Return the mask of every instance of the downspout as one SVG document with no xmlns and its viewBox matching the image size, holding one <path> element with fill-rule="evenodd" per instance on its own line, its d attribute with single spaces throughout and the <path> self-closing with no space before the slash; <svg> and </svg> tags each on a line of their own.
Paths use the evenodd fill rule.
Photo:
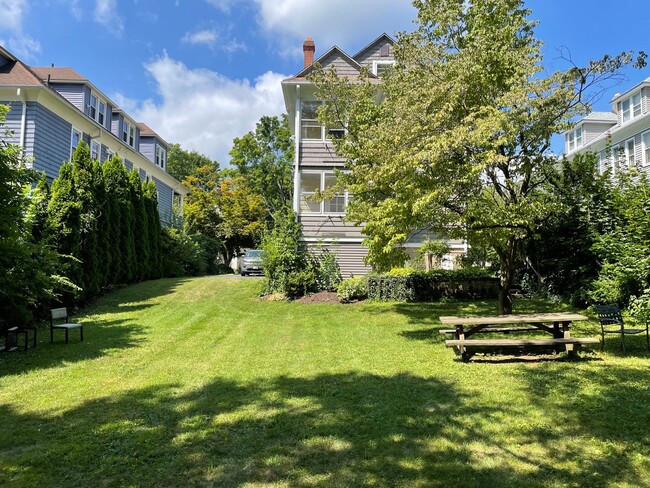
<svg viewBox="0 0 650 488">
<path fill-rule="evenodd" d="M 17 96 L 20 97 L 22 105 L 21 127 L 20 138 L 20 145 L 24 151 L 26 150 L 25 146 L 26 132 L 26 127 L 27 103 L 25 95 L 21 88 L 17 88 Z"/>
<path fill-rule="evenodd" d="M 299 166 L 300 152 L 301 134 L 300 130 L 301 126 L 301 110 L 300 89 L 300 85 L 296 85 L 295 119 L 294 138 L 294 181 L 293 204 L 293 208 L 296 214 L 296 219 L 298 215 L 300 204 L 300 179 Z"/>
</svg>

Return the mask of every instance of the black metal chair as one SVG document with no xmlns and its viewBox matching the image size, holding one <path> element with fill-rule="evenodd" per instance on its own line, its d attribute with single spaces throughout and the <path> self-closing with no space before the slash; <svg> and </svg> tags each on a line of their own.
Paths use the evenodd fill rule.
<svg viewBox="0 0 650 488">
<path fill-rule="evenodd" d="M 594 308 L 598 316 L 601 326 L 601 338 L 602 336 L 601 348 L 604 352 L 605 334 L 620 334 L 621 338 L 621 345 L 623 352 L 626 352 L 625 339 L 625 335 L 629 334 L 632 335 L 646 333 L 646 339 L 648 350 L 650 350 L 650 335 L 648 322 L 645 323 L 645 328 L 633 329 L 625 327 L 621 312 L 617 304 L 610 304 L 606 305 L 595 305 Z"/>
<path fill-rule="evenodd" d="M 15 327 L 4 327 L 2 330 L 2 334 L 4 337 L 4 346 L 0 346 L 0 352 L 10 352 L 19 350 L 19 346 L 18 341 L 19 336 L 23 336 L 24 340 L 24 350 L 26 351 L 28 348 L 28 334 L 26 330 L 22 330 L 18 327 L 14 326 Z"/>
<path fill-rule="evenodd" d="M 53 343 L 54 337 L 54 329 L 60 329 L 65 330 L 65 343 L 68 344 L 69 334 L 69 330 L 74 329 L 80 329 L 80 341 L 83 341 L 83 326 L 79 323 L 68 323 L 68 315 L 67 308 L 63 307 L 64 308 L 51 309 L 50 334 L 51 343 Z"/>
</svg>

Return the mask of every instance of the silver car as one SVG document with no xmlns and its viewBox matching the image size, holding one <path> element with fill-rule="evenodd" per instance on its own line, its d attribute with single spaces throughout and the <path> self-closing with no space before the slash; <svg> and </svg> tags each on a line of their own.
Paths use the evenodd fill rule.
<svg viewBox="0 0 650 488">
<path fill-rule="evenodd" d="M 262 251 L 260 250 L 253 249 L 247 251 L 244 256 L 240 257 L 239 268 L 241 276 L 245 276 L 248 274 L 258 273 L 259 274 L 263 274 Z"/>
</svg>

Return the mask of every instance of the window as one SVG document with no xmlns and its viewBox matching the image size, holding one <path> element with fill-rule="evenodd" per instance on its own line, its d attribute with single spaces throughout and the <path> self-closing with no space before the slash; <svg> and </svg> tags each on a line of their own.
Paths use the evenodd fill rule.
<svg viewBox="0 0 650 488">
<path fill-rule="evenodd" d="M 94 120 L 96 120 L 97 114 L 97 104 L 98 102 L 97 97 L 91 94 L 90 98 L 89 111 L 88 115 Z"/>
<path fill-rule="evenodd" d="M 623 123 L 624 123 L 641 115 L 641 93 L 637 93 L 619 103 L 619 110 L 621 113 L 621 119 Z"/>
<path fill-rule="evenodd" d="M 97 141 L 93 140 L 92 142 L 91 140 L 91 158 L 94 160 L 99 160 L 100 152 L 100 145 Z"/>
<path fill-rule="evenodd" d="M 73 127 L 72 129 L 71 138 L 71 155 L 73 154 L 82 138 L 82 132 L 77 129 Z"/>
<path fill-rule="evenodd" d="M 310 199 L 318 192 L 322 192 L 334 186 L 336 182 L 336 175 L 332 172 L 301 172 L 301 179 L 300 206 L 300 213 L 323 214 L 343 214 L 349 202 L 352 198 L 346 190 L 343 194 L 334 195 L 332 198 L 321 201 L 314 201 Z"/>
<path fill-rule="evenodd" d="M 633 167 L 635 164 L 635 144 L 634 139 L 626 140 L 625 147 L 625 159 L 629 168 Z"/>
<path fill-rule="evenodd" d="M 317 120 L 317 112 L 318 108 L 321 104 L 321 102 L 315 101 L 303 101 L 302 104 L 301 129 L 301 138 L 305 140 L 324 140 L 324 127 Z"/>
<path fill-rule="evenodd" d="M 567 152 L 570 152 L 582 146 L 583 140 L 583 131 L 582 127 L 579 127 L 574 130 L 570 132 L 566 135 L 567 148 Z"/>
<path fill-rule="evenodd" d="M 105 120 L 105 112 L 106 106 L 104 102 L 100 100 L 99 105 L 98 114 L 98 118 L 97 120 L 100 125 L 104 126 Z"/>
<path fill-rule="evenodd" d="M 372 71 L 376 76 L 381 77 L 382 77 L 385 72 L 392 67 L 395 63 L 394 61 L 389 61 L 385 60 L 387 61 L 373 61 L 373 67 Z"/>
<path fill-rule="evenodd" d="M 122 138 L 123 142 L 127 143 L 128 142 L 129 124 L 125 121 L 123 121 L 122 126 Z"/>
<path fill-rule="evenodd" d="M 643 163 L 644 166 L 650 164 L 650 130 L 642 135 L 642 139 Z"/>
<path fill-rule="evenodd" d="M 156 165 L 160 166 L 161 168 L 165 169 L 166 156 L 166 152 L 164 148 L 160 146 L 156 146 L 156 150 L 155 161 Z"/>
<path fill-rule="evenodd" d="M 132 147 L 136 146 L 135 145 L 135 126 L 131 125 L 129 127 L 129 139 L 128 144 Z"/>
<path fill-rule="evenodd" d="M 109 148 L 107 148 L 106 153 L 106 159 L 112 159 L 114 156 L 114 151 Z"/>
<path fill-rule="evenodd" d="M 613 174 L 618 174 L 621 168 L 625 163 L 626 158 L 625 154 L 625 150 L 624 146 L 617 145 L 612 147 L 612 151 L 611 155 L 613 163 L 612 166 L 612 170 Z"/>
</svg>

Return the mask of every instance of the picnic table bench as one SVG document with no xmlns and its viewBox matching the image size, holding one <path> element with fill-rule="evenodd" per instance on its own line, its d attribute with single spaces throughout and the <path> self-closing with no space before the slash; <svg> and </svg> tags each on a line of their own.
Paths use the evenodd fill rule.
<svg viewBox="0 0 650 488">
<path fill-rule="evenodd" d="M 441 329 L 440 334 L 454 334 L 454 339 L 444 341 L 447 347 L 453 347 L 463 360 L 467 361 L 477 352 L 498 352 L 504 349 L 513 349 L 521 351 L 552 349 L 558 352 L 564 350 L 571 356 L 583 345 L 597 344 L 599 339 L 589 338 L 572 338 L 570 334 L 571 323 L 575 321 L 588 320 L 588 317 L 579 314 L 558 312 L 560 313 L 548 313 L 469 317 L 443 316 L 439 318 L 443 325 L 453 325 L 454 329 Z M 539 332 L 550 334 L 553 338 L 481 339 L 471 339 L 475 334 L 496 333 L 508 334 L 522 332 Z"/>
</svg>

